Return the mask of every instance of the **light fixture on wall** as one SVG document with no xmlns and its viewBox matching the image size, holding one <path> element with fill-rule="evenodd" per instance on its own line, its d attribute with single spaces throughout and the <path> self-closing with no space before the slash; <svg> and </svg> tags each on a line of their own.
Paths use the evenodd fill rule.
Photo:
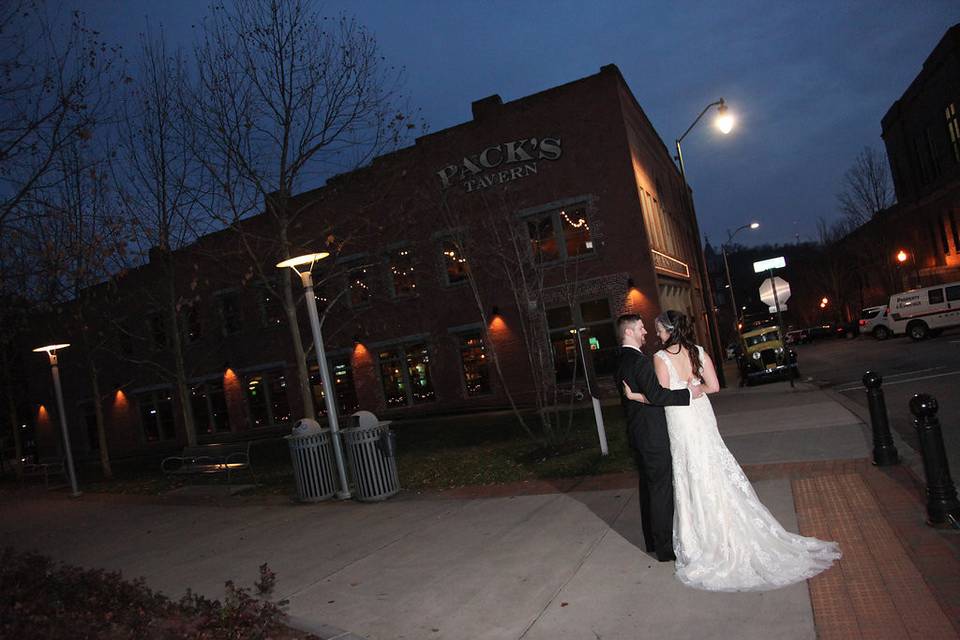
<svg viewBox="0 0 960 640">
<path fill-rule="evenodd" d="M 633 278 L 632 277 L 628 277 L 626 282 L 628 290 L 629 289 L 633 289 L 635 286 L 635 282 Z"/>
<path fill-rule="evenodd" d="M 500 316 L 500 310 L 498 305 L 493 305 L 491 311 L 491 318 L 495 318 L 499 316 Z"/>
</svg>

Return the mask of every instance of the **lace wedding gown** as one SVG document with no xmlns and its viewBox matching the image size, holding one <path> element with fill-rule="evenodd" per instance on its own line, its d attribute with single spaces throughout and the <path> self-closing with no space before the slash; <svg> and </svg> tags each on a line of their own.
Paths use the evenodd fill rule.
<svg viewBox="0 0 960 640">
<path fill-rule="evenodd" d="M 751 484 L 721 438 L 710 400 L 705 394 L 688 405 L 665 408 L 672 455 L 675 496 L 674 539 L 677 577 L 688 586 L 713 591 L 750 591 L 774 589 L 810 578 L 827 568 L 842 555 L 837 544 L 794 534 L 785 530 L 759 500 Z M 681 380 L 668 355 L 661 350 L 656 356 L 666 361 L 672 389 L 686 388 L 686 382 Z M 703 362 L 703 348 L 698 347 Z"/>
</svg>

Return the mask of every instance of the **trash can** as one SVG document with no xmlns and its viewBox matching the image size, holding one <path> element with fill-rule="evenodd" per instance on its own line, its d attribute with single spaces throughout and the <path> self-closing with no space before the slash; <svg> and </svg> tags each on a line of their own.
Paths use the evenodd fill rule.
<svg viewBox="0 0 960 640">
<path fill-rule="evenodd" d="M 291 435 L 285 437 L 289 444 L 298 497 L 301 502 L 317 502 L 331 498 L 337 491 L 337 472 L 329 429 L 323 429 L 315 420 L 303 419 L 296 424 Z"/>
<path fill-rule="evenodd" d="M 389 421 L 381 422 L 370 412 L 358 412 L 353 415 L 357 416 L 359 426 L 341 430 L 355 486 L 355 497 L 361 501 L 382 501 L 398 493 L 400 489 L 395 454 L 396 449 L 395 435 L 389 428 Z"/>
</svg>

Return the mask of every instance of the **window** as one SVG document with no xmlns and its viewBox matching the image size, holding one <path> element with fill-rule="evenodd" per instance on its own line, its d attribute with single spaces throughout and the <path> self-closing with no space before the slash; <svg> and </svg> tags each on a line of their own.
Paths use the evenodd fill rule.
<svg viewBox="0 0 960 640">
<path fill-rule="evenodd" d="M 560 254 L 554 231 L 553 214 L 528 219 L 527 225 L 531 243 L 531 249 L 535 259 L 539 262 L 547 262 L 560 259 Z"/>
<path fill-rule="evenodd" d="M 947 220 L 943 219 L 938 220 L 938 225 L 944 254 L 949 255 L 949 246 L 947 234 L 946 229 L 946 221 Z"/>
<path fill-rule="evenodd" d="M 593 243 L 584 205 L 576 207 L 565 208 L 527 218 L 527 229 L 531 244 L 531 252 L 537 262 L 548 262 L 573 258 L 593 252 Z"/>
<path fill-rule="evenodd" d="M 442 244 L 442 253 L 445 270 L 446 284 L 451 285 L 466 281 L 468 276 L 468 265 L 465 257 L 461 249 L 453 240 L 445 240 Z"/>
<path fill-rule="evenodd" d="M 948 134 L 955 162 L 960 163 L 960 119 L 958 119 L 957 109 L 955 103 L 950 103 L 945 110 Z"/>
<path fill-rule="evenodd" d="M 231 428 L 224 392 L 222 378 L 191 386 L 191 404 L 193 411 L 195 428 L 198 435 L 222 432 L 229 432 Z"/>
<path fill-rule="evenodd" d="M 470 397 L 483 395 L 491 393 L 489 363 L 486 357 L 484 341 L 480 332 L 459 335 L 460 352 L 466 395 Z"/>
<path fill-rule="evenodd" d="M 360 267 L 350 270 L 348 276 L 349 284 L 350 302 L 352 306 L 361 306 L 370 303 L 372 294 L 371 289 L 372 279 L 369 271 L 369 267 Z"/>
<path fill-rule="evenodd" d="M 251 424 L 252 428 L 273 426 L 287 423 L 290 419 L 290 413 L 287 395 L 285 375 L 280 371 L 274 371 L 255 374 L 247 377 L 245 391 Z"/>
<path fill-rule="evenodd" d="M 250 421 L 250 427 L 254 428 L 268 426 L 271 422 L 269 412 L 269 405 L 264 377 L 259 375 L 256 375 L 247 377 L 245 388 L 245 392 Z"/>
<path fill-rule="evenodd" d="M 928 303 L 932 305 L 935 304 L 940 304 L 944 302 L 944 289 L 932 289 L 928 291 Z"/>
<path fill-rule="evenodd" d="M 397 297 L 413 295 L 415 293 L 416 285 L 414 274 L 414 270 L 413 257 L 410 249 L 404 248 L 395 251 L 389 254 L 389 265 L 393 295 Z"/>
<path fill-rule="evenodd" d="M 259 296 L 260 318 L 262 326 L 267 327 L 273 327 L 282 325 L 285 317 L 285 313 L 279 292 L 275 293 L 266 287 L 259 288 Z"/>
<path fill-rule="evenodd" d="M 953 302 L 960 301 L 960 285 L 955 285 L 946 287 L 946 300 L 949 302 Z"/>
<path fill-rule="evenodd" d="M 582 302 L 572 307 L 566 306 L 547 310 L 547 319 L 554 356 L 554 366 L 558 382 L 570 382 L 574 377 L 583 380 L 582 362 L 577 343 L 577 326 L 581 329 L 579 333 L 584 354 L 595 375 L 604 375 L 611 374 L 616 370 L 619 345 L 608 299 L 597 299 Z"/>
<path fill-rule="evenodd" d="M 560 210 L 561 227 L 565 243 L 566 257 L 575 257 L 593 252 L 593 244 L 590 234 L 590 229 L 587 222 L 585 209 L 581 207 L 570 211 Z"/>
<path fill-rule="evenodd" d="M 163 440 L 171 440 L 175 438 L 174 424 L 173 403 L 171 394 L 169 390 L 142 393 L 137 396 L 144 439 L 148 442 L 157 442 Z"/>
<path fill-rule="evenodd" d="M 202 336 L 202 330 L 198 305 L 196 303 L 188 305 L 184 310 L 183 315 L 183 327 L 186 341 L 191 344 L 197 342 Z"/>
<path fill-rule="evenodd" d="M 403 406 L 430 402 L 436 399 L 430 376 L 430 361 L 429 350 L 426 344 L 421 344 L 405 345 L 383 350 L 379 353 L 380 369 L 385 398 L 388 407 Z"/>
<path fill-rule="evenodd" d="M 221 327 L 224 335 L 231 335 L 240 331 L 242 324 L 242 319 L 240 311 L 240 305 L 239 294 L 234 291 L 217 294 L 218 302 L 221 319 Z"/>
<path fill-rule="evenodd" d="M 147 315 L 147 320 L 152 346 L 156 349 L 161 349 L 165 347 L 167 343 L 166 333 L 163 318 L 160 313 L 154 312 Z"/>
<path fill-rule="evenodd" d="M 348 359 L 332 359 L 328 365 L 336 392 L 338 410 L 343 414 L 350 414 L 359 409 L 359 404 L 354 386 L 351 367 Z M 310 369 L 310 376 L 314 406 L 317 415 L 326 415 L 325 397 L 321 378 L 318 366 L 314 365 Z"/>
<path fill-rule="evenodd" d="M 385 399 L 387 407 L 404 406 L 408 404 L 407 397 L 407 387 L 402 367 L 403 357 L 400 349 L 390 349 L 379 352 L 380 371 Z"/>
</svg>

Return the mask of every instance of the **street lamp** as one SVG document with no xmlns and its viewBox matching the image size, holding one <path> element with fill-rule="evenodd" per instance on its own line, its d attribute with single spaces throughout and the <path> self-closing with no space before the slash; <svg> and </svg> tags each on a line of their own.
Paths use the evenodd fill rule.
<svg viewBox="0 0 960 640">
<path fill-rule="evenodd" d="M 733 322 L 735 334 L 739 332 L 739 327 L 737 307 L 728 262 L 726 250 L 726 246 L 732 246 L 734 236 L 741 231 L 747 229 L 755 230 L 760 226 L 758 222 L 752 222 L 738 228 L 732 233 L 728 230 L 728 245 L 721 245 L 727 279 L 727 283 L 730 293 L 731 307 L 733 314 Z"/>
<path fill-rule="evenodd" d="M 78 489 L 69 435 L 66 422 L 56 350 L 69 347 L 70 343 L 62 343 L 43 346 L 33 349 L 33 352 L 46 352 L 49 358 L 57 403 L 60 423 L 64 442 L 66 463 L 73 497 L 77 497 L 82 494 Z"/>
<path fill-rule="evenodd" d="M 913 265 L 916 283 L 917 288 L 918 287 L 922 286 L 919 271 L 916 264 L 915 251 L 908 252 L 901 248 L 896 255 L 898 271 L 900 272 L 901 286 L 907 288 L 909 284 L 909 277 L 904 277 L 905 269 L 904 269 L 906 261 L 910 259 Z"/>
<path fill-rule="evenodd" d="M 681 136 L 675 140 L 677 154 L 676 156 L 684 189 L 684 199 L 690 198 L 689 187 L 686 178 L 681 146 L 683 140 L 712 107 L 717 107 L 717 117 L 714 124 L 724 135 L 728 134 L 732 129 L 734 121 L 723 98 L 707 105 Z M 720 362 L 723 355 L 718 342 L 719 338 L 714 319 L 714 331 L 707 330 L 712 334 L 714 360 Z M 700 273 L 706 276 L 707 271 L 702 251 L 698 251 L 696 258 L 700 268 Z M 703 292 L 705 308 L 709 309 L 713 308 L 709 288 L 705 286 Z M 692 200 L 689 199 L 689 209 L 693 216 L 694 229 L 699 237 L 699 232 Z M 725 384 L 721 368 L 718 372 L 721 379 L 721 384 Z M 707 323 L 712 322 L 708 317 Z"/>
<path fill-rule="evenodd" d="M 345 469 L 340 439 L 334 387 L 327 364 L 313 285 L 312 268 L 315 263 L 330 256 L 328 251 L 303 255 L 285 260 L 277 264 L 276 268 L 290 267 L 299 275 L 305 291 L 306 305 L 309 316 L 318 364 L 324 390 L 324 395 L 331 435 L 331 439 L 341 488 L 337 493 L 338 498 L 347 500 L 351 497 Z M 297 268 L 306 265 L 302 271 Z"/>
</svg>

